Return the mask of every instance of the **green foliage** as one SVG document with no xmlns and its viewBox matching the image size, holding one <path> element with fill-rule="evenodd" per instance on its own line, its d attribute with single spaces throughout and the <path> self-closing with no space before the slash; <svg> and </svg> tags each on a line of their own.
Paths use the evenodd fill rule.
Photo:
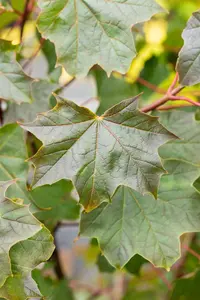
<svg viewBox="0 0 200 300">
<path fill-rule="evenodd" d="M 31 102 L 31 85 L 33 80 L 24 73 L 20 65 L 15 61 L 14 56 L 13 48 L 10 43 L 2 40 L 0 40 L 0 98 L 6 100 L 18 103 L 19 104 L 23 102 Z"/>
<path fill-rule="evenodd" d="M 96 263 L 100 272 L 105 273 L 113 273 L 115 270 L 115 268 L 111 265 L 109 263 L 105 257 L 106 256 L 104 256 L 100 254 L 99 255 Z"/>
<path fill-rule="evenodd" d="M 192 299 L 197 300 L 199 299 L 199 290 L 200 272 L 198 271 L 190 278 L 186 278 L 177 280 L 177 281 L 175 284 L 175 286 L 171 297 L 170 300 L 188 300 Z"/>
<path fill-rule="evenodd" d="M 69 220 L 75 220 L 79 218 L 80 208 L 77 202 L 71 195 L 73 188 L 72 184 L 69 180 L 67 183 L 64 179 L 48 187 L 48 185 L 34 189 L 31 193 L 31 195 L 38 207 L 42 208 L 43 210 L 36 213 L 36 217 L 43 222 L 49 227 L 53 229 L 58 222 Z M 46 196 L 46 195 L 48 195 L 48 200 Z"/>
<path fill-rule="evenodd" d="M 164 167 L 168 171 L 168 175 L 163 175 L 160 182 L 157 202 L 151 195 L 143 196 L 128 188 L 122 187 L 118 188 L 112 200 L 112 204 L 103 204 L 91 213 L 82 215 L 80 234 L 98 238 L 102 251 L 112 265 L 123 267 L 131 257 L 137 253 L 143 256 L 157 266 L 162 266 L 169 269 L 180 255 L 179 250 L 178 237 L 184 232 L 200 230 L 199 218 L 200 208 L 200 195 L 191 184 L 200 176 L 199 159 L 199 121 L 195 120 L 193 112 L 176 111 L 161 114 L 161 122 L 175 134 L 185 140 L 174 140 L 161 147 L 160 154 L 164 160 Z M 188 200 L 192 199 L 192 203 Z"/>
<path fill-rule="evenodd" d="M 2 268 L 0 276 L 0 287 L 3 286 L 7 278 L 12 275 L 11 267 L 10 254 L 9 252 L 12 246 L 21 241 L 29 238 L 39 231 L 41 228 L 41 224 L 34 217 L 30 212 L 28 207 L 20 204 L 18 204 L 7 198 L 5 198 L 5 192 L 8 186 L 14 182 L 8 181 L 6 182 L 1 182 L 0 187 L 0 201 L 1 229 L 0 236 L 1 242 L 0 259 Z"/>
<path fill-rule="evenodd" d="M 200 65 L 200 54 L 199 56 L 200 48 L 199 38 L 200 32 L 200 11 L 196 12 L 195 12 L 188 22 L 187 26 L 183 33 L 183 38 L 185 43 L 179 55 L 178 63 L 177 68 L 180 76 L 180 80 L 181 84 L 186 85 L 192 85 L 196 84 L 200 82 L 200 78 L 198 70 Z"/>
<path fill-rule="evenodd" d="M 137 255 L 133 256 L 125 266 L 126 270 L 130 273 L 134 275 L 135 275 L 139 276 L 140 274 L 141 267 L 146 263 L 147 263 L 147 260 L 145 259 L 141 256 L 136 254 Z"/>
<path fill-rule="evenodd" d="M 37 234 L 30 238 L 24 241 L 21 241 L 11 248 L 10 255 L 12 272 L 12 276 L 9 276 L 3 286 L 0 290 L 0 295 L 7 299 L 26 300 L 27 298 L 34 297 L 38 298 L 42 296 L 36 284 L 31 276 L 31 271 L 41 263 L 48 260 L 51 256 L 54 249 L 53 239 L 47 229 L 42 228 Z"/>
<path fill-rule="evenodd" d="M 198 286 L 199 282 L 200 216 L 200 112 L 199 74 L 200 62 L 200 0 L 172 0 L 26 0 L 1 0 L 0 5 L 0 124 L 0 245 L 0 299 L 13 300 L 42 299 L 52 300 L 119 299 L 150 299 L 191 300 L 199 299 Z M 85 239 L 74 245 L 72 254 L 69 249 L 80 222 L 79 234 L 76 240 L 82 237 L 93 238 L 90 247 L 85 247 Z M 83 258 L 87 266 L 87 272 L 79 270 Z M 86 280 L 93 262 L 93 271 L 89 284 Z M 66 230 L 67 234 L 60 244 L 60 235 Z M 92 96 L 86 100 L 84 93 Z M 99 107 L 94 107 L 99 100 Z"/>
<path fill-rule="evenodd" d="M 53 83 L 49 81 L 45 80 L 41 80 L 39 81 L 33 82 L 32 87 L 32 103 L 24 103 L 20 105 L 20 106 L 14 103 L 10 103 L 4 116 L 4 122 L 6 123 L 10 123 L 18 121 L 24 121 L 28 122 L 34 120 L 36 117 L 38 113 L 43 112 L 49 109 L 50 109 L 50 101 L 51 93 L 56 90 L 59 86 L 57 83 Z"/>
<path fill-rule="evenodd" d="M 3 181 L 13 180 L 17 178 L 18 180 L 9 187 L 7 192 L 7 196 L 11 198 L 19 198 L 24 200 L 26 204 L 31 204 L 31 211 L 37 210 L 32 200 L 32 198 L 26 187 L 26 183 L 28 172 L 28 164 L 25 160 L 27 159 L 27 153 L 24 134 L 23 130 L 16 124 L 8 124 L 0 129 L 0 140 L 1 144 L 0 149 L 0 180 Z"/>
<path fill-rule="evenodd" d="M 1 0 L 0 3 L 0 28 L 2 28 L 10 23 L 14 21 L 16 21 L 17 17 L 17 15 L 13 10 L 11 6 L 8 2 L 9 1 L 3 0 L 3 1 Z M 18 2 L 20 2 L 19 0 Z"/>
<path fill-rule="evenodd" d="M 136 54 L 133 36 L 130 29 L 134 24 L 146 21 L 154 14 L 163 11 L 154 0 L 146 0 L 139 6 L 136 0 L 120 1 L 109 1 L 103 0 L 100 2 L 96 0 L 78 1 L 65 1 L 61 0 L 57 1 L 52 1 L 46 0 L 44 1 L 38 1 L 39 5 L 42 10 L 38 22 L 38 28 L 43 37 L 49 39 L 55 43 L 58 61 L 61 64 L 68 70 L 69 74 L 74 75 L 83 76 L 87 74 L 89 70 L 94 64 L 98 64 L 110 74 L 114 70 L 124 73 L 127 71 L 133 58 Z"/>
<path fill-rule="evenodd" d="M 90 237 L 94 236 L 98 238 L 103 253 L 112 265 L 118 267 L 123 267 L 130 259 L 134 255 L 138 253 L 150 261 L 157 266 L 162 266 L 168 269 L 179 257 L 178 248 L 179 250 L 178 241 L 179 232 L 176 231 L 174 220 L 176 215 L 168 205 L 162 202 L 154 200 L 152 196 L 143 196 L 129 188 L 119 187 L 112 199 L 112 204 L 104 204 L 89 214 L 83 214 L 81 224 L 80 233 Z"/>
<path fill-rule="evenodd" d="M 74 300 L 74 298 L 71 289 L 68 287 L 67 280 L 64 279 L 59 281 L 52 280 L 51 278 L 44 278 L 39 270 L 35 270 L 33 276 L 36 282 L 38 282 L 38 285 L 40 290 L 47 300 L 66 300 L 64 299 L 70 300 Z"/>
<path fill-rule="evenodd" d="M 127 82 L 124 78 L 119 79 L 112 75 L 108 78 L 106 73 L 102 70 L 100 69 L 96 69 L 92 72 L 96 80 L 98 98 L 100 102 L 100 105 L 97 112 L 99 115 L 103 114 L 106 110 L 118 103 L 123 99 L 128 99 L 132 97 L 133 95 L 137 95 L 138 94 L 138 90 L 137 86 Z"/>
<path fill-rule="evenodd" d="M 88 211 L 92 210 L 104 201 L 109 201 L 117 187 L 121 184 L 125 184 L 133 188 L 142 193 L 147 192 L 156 193 L 159 177 L 164 172 L 157 152 L 158 147 L 174 136 L 161 126 L 156 118 L 140 113 L 137 107 L 137 97 L 124 101 L 108 110 L 100 117 L 97 116 L 87 109 L 78 106 L 74 103 L 57 96 L 57 105 L 54 109 L 47 113 L 39 116 L 34 123 L 21 126 L 43 141 L 44 145 L 32 159 L 36 169 L 34 184 L 35 187 L 45 184 L 50 184 L 63 178 L 71 179 L 76 187 L 80 197 L 80 202 L 84 207 Z"/>
</svg>

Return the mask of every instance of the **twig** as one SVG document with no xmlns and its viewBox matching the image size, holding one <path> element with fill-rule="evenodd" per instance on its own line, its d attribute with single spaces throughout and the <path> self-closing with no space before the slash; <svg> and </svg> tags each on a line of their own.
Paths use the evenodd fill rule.
<svg viewBox="0 0 200 300">
<path fill-rule="evenodd" d="M 25 7 L 22 17 L 21 24 L 20 39 L 21 43 L 22 41 L 24 31 L 24 27 L 27 19 L 28 17 L 28 8 L 29 0 L 26 0 Z"/>
<path fill-rule="evenodd" d="M 176 100 L 174 101 L 179 100 L 186 101 L 190 103 L 195 106 L 200 106 L 200 103 L 192 100 L 193 99 L 187 98 L 189 97 L 179 96 L 171 96 L 170 100 Z"/>
<path fill-rule="evenodd" d="M 179 52 L 181 48 L 179 47 L 174 47 L 166 45 L 164 45 L 165 50 L 172 52 L 177 53 Z"/>
<path fill-rule="evenodd" d="M 189 246 L 184 244 L 182 247 L 188 251 L 188 252 L 194 256 L 199 260 L 200 260 L 200 254 L 199 254 L 195 251 L 189 247 Z"/>
<path fill-rule="evenodd" d="M 22 41 L 24 30 L 25 24 L 33 8 L 35 0 L 26 0 L 26 2 L 23 14 L 22 15 L 21 25 L 20 38 L 21 43 Z"/>
<path fill-rule="evenodd" d="M 24 63 L 22 67 L 25 69 L 26 68 L 30 65 L 30 64 L 36 57 L 42 48 L 42 47 L 44 43 L 45 39 L 41 38 L 40 40 L 40 44 L 39 46 L 30 58 Z"/>
<path fill-rule="evenodd" d="M 183 276 L 184 275 L 184 271 L 183 273 L 185 263 L 187 256 L 188 250 L 185 248 L 190 247 L 190 245 L 195 238 L 195 233 L 190 233 L 186 235 L 184 242 L 184 248 L 182 245 L 181 249 L 182 249 L 181 257 L 175 264 L 172 268 L 173 271 L 174 269 L 175 277 L 175 278 L 179 278 Z"/>
<path fill-rule="evenodd" d="M 138 77 L 137 80 L 137 82 L 151 90 L 160 94 L 166 94 L 166 90 L 163 89 L 158 87 L 155 85 L 140 77 Z"/>
<path fill-rule="evenodd" d="M 168 290 L 172 290 L 172 286 L 171 284 L 165 275 L 163 271 L 159 268 L 154 267 L 154 271 L 156 272 L 158 276 L 163 282 L 166 286 L 167 286 Z"/>
<path fill-rule="evenodd" d="M 185 87 L 181 85 L 175 88 L 179 78 L 178 73 L 176 73 L 176 75 L 166 94 L 161 98 L 153 103 L 142 108 L 141 111 L 146 113 L 155 109 L 157 109 L 161 106 L 163 106 L 166 102 L 170 100 L 177 101 L 185 101 L 190 103 L 195 106 L 199 106 L 200 108 L 200 103 L 198 102 L 196 102 L 191 99 L 187 97 L 181 96 L 177 96 L 178 93 L 185 88 Z M 161 108 L 164 109 L 164 108 L 165 107 Z"/>
<path fill-rule="evenodd" d="M 172 95 L 173 90 L 174 90 L 179 79 L 179 76 L 177 72 L 175 76 L 175 77 L 167 92 L 168 95 Z"/>
<path fill-rule="evenodd" d="M 12 8 L 12 12 L 13 12 L 20 16 L 23 16 L 23 13 L 13 7 L 11 0 L 8 0 L 9 4 Z"/>
<path fill-rule="evenodd" d="M 59 223 L 59 228 L 62 227 L 78 227 L 79 226 L 79 222 L 73 221 L 75 222 L 63 221 Z"/>
<path fill-rule="evenodd" d="M 23 15 L 23 13 L 12 7 L 12 11 L 18 15 L 22 17 Z"/>
<path fill-rule="evenodd" d="M 71 80 L 65 83 L 65 84 L 54 91 L 55 94 L 59 94 L 61 92 L 67 87 L 75 81 L 75 77 L 71 78 L 73 79 L 69 79 Z"/>
<path fill-rule="evenodd" d="M 29 0 L 28 6 L 28 10 L 30 14 L 33 10 L 35 4 L 35 0 Z"/>
<path fill-rule="evenodd" d="M 60 280 L 65 278 L 65 274 L 64 274 L 61 266 L 58 252 L 58 248 L 56 243 L 56 239 L 54 239 L 55 247 L 55 249 L 51 258 L 56 263 L 55 267 L 55 271 L 58 278 Z M 58 223 L 54 229 L 53 234 L 54 238 L 56 234 L 56 233 L 60 226 L 60 223 Z"/>
<path fill-rule="evenodd" d="M 141 111 L 146 113 L 153 110 L 158 108 L 159 107 L 163 105 L 168 101 L 171 100 L 168 94 L 165 95 L 161 98 L 153 103 L 142 108 Z M 180 86 L 176 88 L 172 91 L 172 92 L 171 96 L 177 95 L 180 91 L 184 89 L 184 86 Z"/>
<path fill-rule="evenodd" d="M 191 107 L 191 105 L 185 104 L 183 105 L 165 105 L 157 108 L 157 110 L 162 111 L 164 111 L 178 108 L 187 107 Z"/>
<path fill-rule="evenodd" d="M 17 20 L 11 25 L 6 33 L 6 36 L 5 34 L 4 39 L 6 39 L 10 34 L 13 29 L 21 24 L 21 20 L 19 19 Z M 2 32 L 2 28 L 0 31 L 1 32 Z"/>
<path fill-rule="evenodd" d="M 92 97 L 84 101 L 80 104 L 78 105 L 82 106 L 85 106 L 91 102 L 91 101 L 95 100 L 99 101 L 98 100 L 96 97 Z"/>
</svg>

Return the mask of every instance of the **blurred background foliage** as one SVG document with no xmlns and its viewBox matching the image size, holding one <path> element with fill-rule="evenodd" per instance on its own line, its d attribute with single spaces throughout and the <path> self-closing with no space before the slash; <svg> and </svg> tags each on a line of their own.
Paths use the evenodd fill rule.
<svg viewBox="0 0 200 300">
<path fill-rule="evenodd" d="M 101 68 L 94 66 L 87 77 L 83 79 L 74 79 L 69 76 L 66 71 L 56 64 L 56 57 L 54 45 L 50 41 L 42 39 L 36 28 L 36 19 L 39 11 L 34 1 L 30 15 L 26 21 L 22 33 L 21 19 L 25 6 L 25 0 L 1 0 L 0 5 L 0 38 L 10 41 L 17 47 L 17 59 L 27 74 L 35 79 L 32 88 L 32 103 L 19 105 L 3 103 L 2 107 L 4 111 L 4 125 L 18 120 L 25 121 L 32 121 L 38 112 L 46 111 L 56 104 L 52 91 L 60 94 L 101 114 L 108 108 L 122 100 L 141 93 L 139 106 L 150 103 L 166 92 L 175 75 L 175 68 L 178 54 L 183 44 L 181 35 L 191 14 L 200 8 L 200 0 L 158 0 L 160 4 L 168 10 L 168 14 L 163 13 L 153 17 L 148 23 L 135 25 L 132 30 L 136 40 L 138 55 L 133 61 L 127 74 L 123 75 L 113 72 L 109 78 Z M 105 300 L 109 299 L 138 300 L 163 300 L 167 299 L 176 300 L 199 300 L 200 273 L 199 269 L 200 255 L 200 234 L 185 234 L 182 238 L 182 256 L 169 272 L 156 268 L 138 255 L 134 256 L 122 270 L 115 270 L 101 253 L 97 240 L 77 239 L 80 208 L 77 202 L 77 196 L 70 182 L 63 180 L 53 185 L 35 189 L 31 194 L 35 204 L 43 210 L 35 214 L 55 235 L 56 251 L 50 262 L 33 271 L 34 278 L 47 299 L 55 300 L 72 299 L 81 300 L 92 299 Z M 200 95 L 199 86 L 185 88 L 184 95 L 198 102 Z M 41 144 L 30 134 L 27 139 L 29 156 L 35 153 Z M 174 101 L 171 105 L 181 104 Z M 188 241 L 192 244 L 187 249 Z M 48 202 L 45 200 L 48 194 Z"/>
</svg>

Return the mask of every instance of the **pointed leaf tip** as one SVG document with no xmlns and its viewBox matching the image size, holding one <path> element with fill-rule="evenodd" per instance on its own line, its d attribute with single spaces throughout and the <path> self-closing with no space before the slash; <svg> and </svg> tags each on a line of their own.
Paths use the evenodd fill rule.
<svg viewBox="0 0 200 300">
<path fill-rule="evenodd" d="M 164 171 L 158 153 L 158 148 L 164 143 L 173 137 L 159 122 L 157 118 L 141 113 L 137 108 L 137 100 L 139 96 L 124 101 L 106 111 L 100 118 L 86 108 L 81 107 L 70 101 L 60 97 L 61 102 L 56 108 L 38 117 L 33 123 L 24 125 L 24 128 L 32 133 L 43 142 L 43 146 L 39 150 L 31 159 L 36 167 L 34 179 L 34 187 L 46 184 L 51 184 L 62 179 L 71 179 L 76 188 L 80 197 L 80 202 L 84 207 L 86 211 L 90 211 L 95 208 L 103 202 L 109 202 L 117 187 L 121 184 L 127 185 L 142 193 L 149 192 L 156 193 L 157 188 L 160 176 Z"/>
</svg>

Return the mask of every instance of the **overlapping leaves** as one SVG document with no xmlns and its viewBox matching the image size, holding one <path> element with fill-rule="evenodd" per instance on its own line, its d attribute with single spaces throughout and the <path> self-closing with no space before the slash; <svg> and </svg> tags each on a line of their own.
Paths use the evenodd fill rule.
<svg viewBox="0 0 200 300">
<path fill-rule="evenodd" d="M 24 103 L 20 105 L 19 105 L 15 103 L 9 103 L 7 111 L 5 111 L 4 116 L 4 123 L 9 123 L 19 121 L 24 121 L 29 122 L 34 120 L 37 114 L 37 113 L 45 111 L 49 109 L 50 107 L 50 100 L 51 94 L 54 90 L 58 88 L 58 84 L 45 80 L 41 80 L 39 81 L 33 82 L 32 87 L 32 96 L 33 102 L 31 103 Z"/>
<path fill-rule="evenodd" d="M 112 106 L 118 103 L 123 99 L 127 99 L 132 97 L 134 95 L 139 93 L 138 90 L 137 86 L 134 84 L 129 83 L 123 78 L 120 79 L 115 77 L 112 75 L 108 78 L 106 73 L 102 70 L 97 68 L 92 71 L 92 73 L 96 81 L 98 99 L 100 103 L 97 113 L 100 114 L 104 113 L 104 112 Z"/>
<path fill-rule="evenodd" d="M 114 70 L 124 73 L 127 71 L 133 58 L 136 54 L 135 46 L 131 28 L 134 24 L 148 20 L 155 13 L 162 11 L 161 7 L 153 0 L 146 0 L 141 3 L 136 0 L 124 0 L 126 1 L 116 0 L 109 1 L 103 0 L 100 1 L 96 0 L 58 0 L 51 1 L 47 0 L 40 0 L 39 5 L 42 10 L 38 22 L 38 28 L 44 38 L 49 38 L 55 45 L 57 54 L 58 62 L 62 64 L 71 75 L 86 75 L 88 71 L 94 64 L 98 64 L 110 74 Z"/>
<path fill-rule="evenodd" d="M 194 181 L 200 176 L 200 163 L 198 155 L 200 149 L 199 138 L 200 126 L 199 121 L 195 120 L 193 112 L 176 111 L 178 112 L 170 112 L 162 115 L 161 120 L 170 130 L 183 139 L 170 142 L 161 147 L 160 154 L 165 159 L 164 166 L 168 174 L 162 176 L 158 192 L 158 197 L 157 202 L 152 196 L 148 195 L 143 196 L 137 192 L 127 187 L 120 186 L 114 195 L 112 204 L 107 204 L 103 203 L 99 208 L 88 214 L 83 214 L 81 223 L 80 234 L 92 237 L 98 237 L 102 251 L 112 265 L 118 266 L 122 266 L 136 253 L 140 254 L 157 266 L 162 266 L 168 269 L 175 262 L 180 255 L 179 244 L 179 236 L 185 232 L 192 232 L 200 230 L 200 194 L 193 186 Z"/>
<path fill-rule="evenodd" d="M 67 279 L 55 280 L 49 277 L 45 277 L 43 276 L 41 271 L 39 270 L 35 270 L 33 275 L 34 279 L 38 282 L 38 285 L 45 299 L 56 300 L 74 300 L 75 298 L 73 294 L 72 289 L 68 286 L 68 282 Z"/>
<path fill-rule="evenodd" d="M 10 42 L 0 40 L 0 98 L 6 100 L 15 102 L 19 104 L 23 102 L 31 102 L 31 85 L 33 80 L 24 73 L 21 67 L 14 58 L 13 47 Z"/>
<path fill-rule="evenodd" d="M 30 212 L 28 206 L 20 205 L 5 197 L 5 192 L 8 186 L 14 182 L 12 180 L 7 182 L 0 182 L 0 218 L 1 222 L 0 235 L 0 242 L 1 246 L 0 251 L 0 261 L 1 265 L 0 280 L 0 288 L 4 284 L 7 278 L 13 274 L 12 272 L 9 252 L 12 246 L 13 246 L 19 242 L 25 240 L 29 238 L 41 230 L 41 226 L 39 222 L 33 216 Z"/>
<path fill-rule="evenodd" d="M 41 263 L 48 260 L 51 256 L 54 249 L 53 239 L 50 233 L 47 229 L 43 228 L 32 237 L 24 241 L 21 241 L 11 248 L 10 255 L 12 272 L 12 276 L 9 276 L 3 286 L 0 290 L 0 296 L 5 298 L 9 300 L 12 299 L 25 300 L 33 297 L 41 299 L 42 296 L 36 284 L 31 275 L 31 271 L 35 268 Z"/>
<path fill-rule="evenodd" d="M 174 300 L 181 299 L 188 300 L 192 299 L 197 300 L 199 299 L 199 288 L 200 276 L 200 272 L 198 269 L 197 272 L 191 274 L 193 275 L 188 278 L 183 278 L 176 281 L 175 284 L 174 289 L 171 296 L 170 300 Z"/>
<path fill-rule="evenodd" d="M 39 115 L 35 122 L 22 126 L 43 141 L 44 145 L 32 159 L 36 167 L 34 182 L 34 187 L 46 184 L 50 184 L 63 178 L 72 180 L 80 196 L 80 201 L 88 212 L 105 201 L 110 201 L 114 192 L 119 185 L 124 184 L 142 193 L 147 192 L 156 193 L 158 183 L 160 175 L 164 172 L 157 151 L 158 147 L 173 137 L 164 127 L 159 124 L 157 118 L 146 115 L 140 112 L 137 108 L 137 98 L 126 100 L 108 110 L 100 118 L 86 108 L 78 106 L 73 102 L 57 97 L 58 104 L 54 109 L 46 113 Z"/>
<path fill-rule="evenodd" d="M 52 229 L 56 226 L 58 222 L 61 222 L 65 220 L 75 220 L 79 218 L 80 206 L 77 202 L 72 196 L 73 184 L 69 181 L 62 180 L 52 185 L 47 185 L 33 189 L 30 193 L 35 202 L 39 207 L 43 209 L 43 211 L 38 211 L 35 215 L 38 219 L 42 221 L 48 228 Z"/>
<path fill-rule="evenodd" d="M 1 0 L 0 3 L 0 29 L 1 29 L 5 26 L 6 26 L 11 23 L 17 20 L 18 16 L 13 9 L 14 8 L 19 11 L 22 11 L 24 7 L 23 8 L 23 4 L 24 0 L 22 1 L 13 1 L 15 0 L 9 1 L 5 0 Z"/>
<path fill-rule="evenodd" d="M 18 180 L 11 185 L 8 189 L 6 195 L 11 198 L 19 198 L 23 200 L 27 204 L 31 204 L 31 208 L 30 206 L 31 211 L 37 210 L 31 195 L 27 190 L 26 184 L 28 172 L 28 164 L 25 160 L 27 159 L 27 153 L 24 134 L 23 130 L 16 124 L 8 124 L 0 129 L 0 180 L 3 181 L 13 180 L 17 178 Z"/>
</svg>

